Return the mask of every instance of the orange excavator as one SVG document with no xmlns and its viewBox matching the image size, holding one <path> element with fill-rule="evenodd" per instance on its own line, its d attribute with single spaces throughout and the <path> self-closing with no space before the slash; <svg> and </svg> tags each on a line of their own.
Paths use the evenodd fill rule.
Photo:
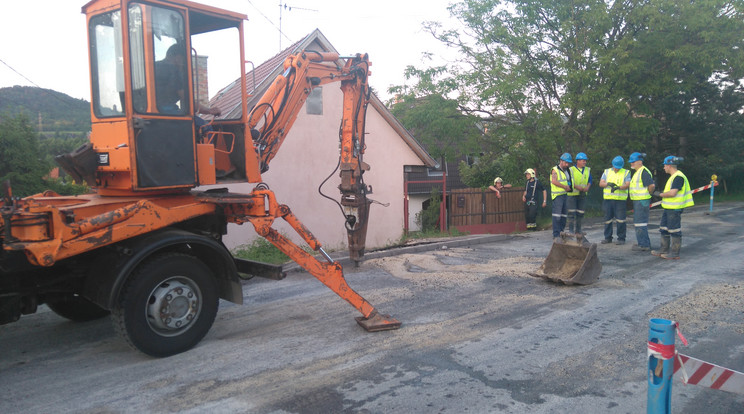
<svg viewBox="0 0 744 414">
<path fill-rule="evenodd" d="M 88 26 L 92 94 L 90 143 L 56 160 L 75 180 L 88 182 L 94 192 L 78 196 L 61 196 L 50 191 L 21 199 L 13 197 L 10 183 L 5 183 L 0 214 L 0 324 L 18 320 L 22 314 L 34 313 L 41 303 L 70 320 L 90 320 L 111 314 L 116 329 L 132 347 L 152 356 L 168 356 L 191 349 L 206 335 L 216 316 L 219 298 L 242 304 L 243 296 L 239 273 L 276 279 L 286 276 L 281 267 L 234 258 L 222 241 L 228 223 L 247 224 L 360 312 L 357 322 L 368 331 L 397 329 L 402 323 L 379 312 L 346 283 L 341 265 L 329 257 L 315 237 L 261 180 L 309 95 L 317 87 L 338 81 L 344 96 L 340 130 L 340 205 L 344 213 L 351 258 L 357 262 L 363 258 L 370 202 L 363 175 L 370 167 L 363 162 L 366 110 L 370 93 L 368 81 L 370 63 L 366 54 L 343 58 L 336 54 L 305 51 L 287 57 L 280 74 L 249 112 L 242 26 L 247 16 L 183 0 L 93 0 L 82 7 Z M 240 95 L 231 108 L 209 108 L 196 98 L 200 81 L 194 36 L 225 33 L 234 37 L 239 50 Z M 274 221 L 283 218 L 321 259 L 305 250 L 273 228 Z M 243 182 L 257 184 L 249 194 L 237 194 L 218 186 Z M 209 122 L 199 117 L 199 112 L 214 116 Z"/>
</svg>

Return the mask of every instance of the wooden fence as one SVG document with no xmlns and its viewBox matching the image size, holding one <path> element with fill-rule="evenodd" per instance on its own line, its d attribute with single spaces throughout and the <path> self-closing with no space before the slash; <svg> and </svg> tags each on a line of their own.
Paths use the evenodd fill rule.
<svg viewBox="0 0 744 414">
<path fill-rule="evenodd" d="M 483 190 L 476 188 L 450 190 L 448 199 L 447 208 L 448 226 L 470 234 L 501 233 L 508 233 L 527 230 L 524 215 L 524 205 L 522 198 L 524 191 L 522 187 L 504 189 L 501 193 L 501 198 L 497 197 L 495 192 L 487 189 Z"/>
</svg>

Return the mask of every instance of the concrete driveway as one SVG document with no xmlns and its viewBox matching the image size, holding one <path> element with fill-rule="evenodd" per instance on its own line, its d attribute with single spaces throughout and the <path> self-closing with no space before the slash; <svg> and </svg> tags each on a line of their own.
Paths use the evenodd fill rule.
<svg viewBox="0 0 744 414">
<path fill-rule="evenodd" d="M 625 246 L 599 245 L 599 257 L 604 267 L 599 282 L 589 286 L 563 286 L 529 276 L 542 262 L 551 247 L 551 232 L 460 239 L 373 254 L 358 268 L 346 267 L 347 282 L 382 312 L 392 314 L 404 323 L 399 331 L 368 333 L 355 324 L 356 311 L 306 273 L 296 272 L 283 281 L 251 280 L 244 283 L 245 306 L 223 303 L 212 330 L 194 350 L 166 359 L 153 359 L 130 349 L 116 335 L 108 320 L 72 324 L 49 311 L 23 317 L 18 323 L 0 326 L 0 413 L 142 413 L 146 412 L 217 413 L 636 413 L 646 412 L 648 320 L 653 317 L 677 320 L 691 345 L 677 348 L 683 354 L 744 372 L 744 203 L 719 203 L 712 215 L 704 205 L 684 212 L 682 260 L 670 261 L 631 251 L 633 227 L 629 226 L 629 241 Z M 744 396 L 676 382 L 673 387 L 672 413 L 744 413 Z M 652 210 L 650 231 L 653 243 L 658 245 L 659 210 Z M 588 239 L 596 243 L 602 238 L 601 223 L 588 225 Z"/>
</svg>

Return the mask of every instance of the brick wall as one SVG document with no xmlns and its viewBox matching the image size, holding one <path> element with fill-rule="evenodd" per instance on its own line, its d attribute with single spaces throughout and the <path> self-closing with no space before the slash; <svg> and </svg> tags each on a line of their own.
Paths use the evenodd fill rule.
<svg viewBox="0 0 744 414">
<path fill-rule="evenodd" d="M 192 57 L 192 65 L 195 69 L 194 74 L 194 88 L 197 102 L 202 104 L 207 105 L 209 100 L 208 81 L 207 56 L 199 56 L 195 57 Z"/>
</svg>

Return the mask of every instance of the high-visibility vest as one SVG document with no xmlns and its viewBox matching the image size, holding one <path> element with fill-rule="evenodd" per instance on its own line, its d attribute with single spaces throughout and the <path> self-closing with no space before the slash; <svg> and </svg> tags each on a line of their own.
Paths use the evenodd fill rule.
<svg viewBox="0 0 744 414">
<path fill-rule="evenodd" d="M 609 168 L 604 171 L 605 179 L 606 183 L 615 183 L 619 187 L 624 184 L 625 178 L 628 172 L 626 169 L 622 168 L 615 172 L 613 168 Z M 607 200 L 626 200 L 628 197 L 628 189 L 621 190 L 617 188 L 613 193 L 611 188 L 608 186 L 604 188 L 603 197 Z"/>
<path fill-rule="evenodd" d="M 695 205 L 694 204 L 691 191 L 688 180 L 682 172 L 678 170 L 668 180 L 665 186 L 664 192 L 670 191 L 673 182 L 676 176 L 681 176 L 684 180 L 684 184 L 675 197 L 670 197 L 662 198 L 662 207 L 665 209 L 681 209 Z"/>
<path fill-rule="evenodd" d="M 646 171 L 650 172 L 645 166 L 641 166 L 638 170 L 636 170 L 632 177 L 629 189 L 629 192 L 631 200 L 639 200 L 650 199 L 652 195 L 648 192 L 648 188 L 643 185 L 642 178 L 643 172 Z"/>
<path fill-rule="evenodd" d="M 564 185 L 568 185 L 569 181 L 567 172 L 561 170 L 558 166 L 554 166 L 552 170 L 557 173 L 557 178 L 560 183 Z M 551 199 L 555 199 L 558 195 L 559 196 L 567 194 L 566 190 L 553 184 L 551 176 Z"/>
<path fill-rule="evenodd" d="M 569 169 L 569 173 L 571 174 L 573 186 L 573 191 L 566 193 L 570 196 L 575 196 L 579 195 L 580 191 L 576 189 L 576 184 L 583 187 L 588 184 L 590 175 L 590 167 L 584 167 L 582 172 L 575 166 L 570 166 Z"/>
</svg>

